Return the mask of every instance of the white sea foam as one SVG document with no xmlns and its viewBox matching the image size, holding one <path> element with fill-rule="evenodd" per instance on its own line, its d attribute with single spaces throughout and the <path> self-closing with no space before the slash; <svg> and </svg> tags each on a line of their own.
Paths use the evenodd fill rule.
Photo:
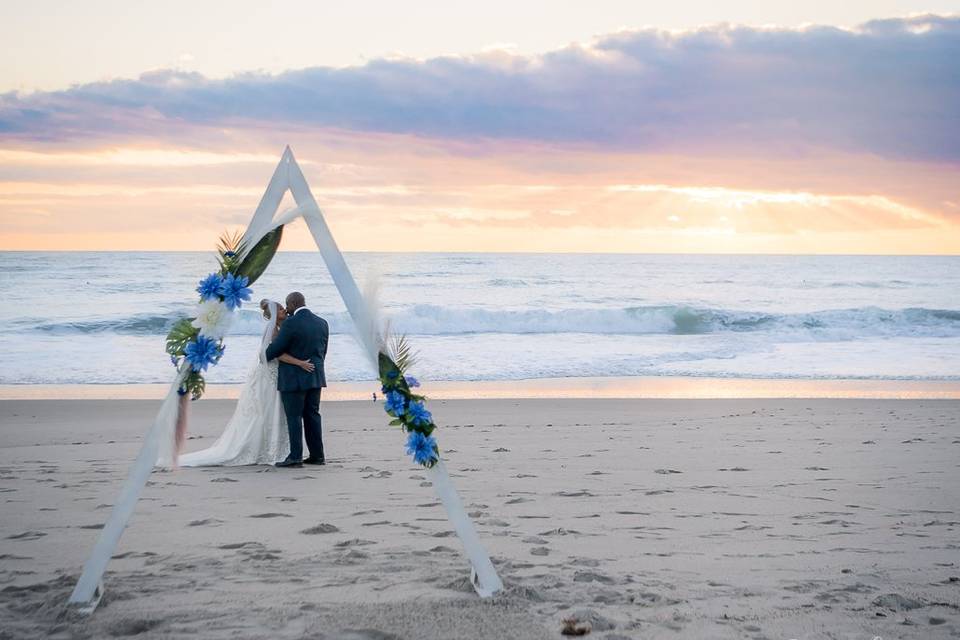
<svg viewBox="0 0 960 640">
<path fill-rule="evenodd" d="M 408 334 L 420 355 L 421 376 L 454 380 L 587 376 L 711 375 L 767 377 L 871 377 L 960 378 L 960 290 L 960 258 L 851 257 L 407 254 L 354 254 L 347 258 L 362 284 L 367 274 L 378 274 L 385 314 L 395 331 Z M 19 302 L 0 308 L 0 383 L 162 382 L 170 375 L 162 341 L 171 324 L 194 309 L 196 282 L 215 265 L 209 254 L 63 253 L 0 253 L 0 295 Z M 351 338 L 352 324 L 316 253 L 280 254 L 254 289 L 254 297 L 281 299 L 293 288 L 305 292 L 310 307 L 329 320 L 333 336 L 328 366 L 334 379 L 358 380 L 372 377 Z M 224 361 L 208 374 L 211 382 L 242 380 L 264 321 L 250 303 L 237 314 Z"/>
<path fill-rule="evenodd" d="M 890 309 L 871 307 L 788 314 L 669 306 L 633 307 L 617 309 L 594 308 L 505 310 L 460 308 L 419 304 L 411 307 L 394 307 L 387 315 L 395 331 L 415 335 L 454 335 L 484 333 L 541 334 L 585 333 L 590 334 L 703 334 L 725 332 L 768 332 L 772 339 L 794 339 L 801 336 L 816 339 L 853 339 L 876 336 L 914 336 L 945 337 L 960 336 L 960 311 L 922 308 Z M 164 335 L 181 315 L 175 314 L 165 315 L 145 314 L 106 320 L 55 322 L 28 321 L 36 331 L 65 336 L 74 333 L 113 333 L 135 335 Z M 237 312 L 231 331 L 231 335 L 260 335 L 265 324 L 258 311 L 244 309 Z M 349 334 L 354 326 L 346 312 L 324 313 L 334 334 Z"/>
</svg>

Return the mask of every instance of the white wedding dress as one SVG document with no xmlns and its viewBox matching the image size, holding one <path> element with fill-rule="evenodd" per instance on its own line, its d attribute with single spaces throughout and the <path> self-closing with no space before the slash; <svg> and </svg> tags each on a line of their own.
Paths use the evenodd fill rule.
<svg viewBox="0 0 960 640">
<path fill-rule="evenodd" d="M 272 338 L 278 304 L 270 302 L 270 317 L 262 337 L 257 360 L 241 390 L 235 411 L 222 433 L 212 446 L 206 449 L 180 456 L 179 465 L 183 467 L 272 464 L 287 457 L 290 451 L 287 425 L 277 385 L 278 361 L 266 361 L 265 351 Z"/>
</svg>

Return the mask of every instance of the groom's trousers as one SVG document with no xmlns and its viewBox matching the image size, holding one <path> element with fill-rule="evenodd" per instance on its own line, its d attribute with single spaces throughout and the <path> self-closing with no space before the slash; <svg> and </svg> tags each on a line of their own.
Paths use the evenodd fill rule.
<svg viewBox="0 0 960 640">
<path fill-rule="evenodd" d="M 321 392 L 320 388 L 306 390 L 281 392 L 281 397 L 287 422 L 290 445 L 290 451 L 289 460 L 303 460 L 302 444 L 305 437 L 310 456 L 315 459 L 325 460 L 322 438 L 322 423 L 319 408 Z"/>
</svg>

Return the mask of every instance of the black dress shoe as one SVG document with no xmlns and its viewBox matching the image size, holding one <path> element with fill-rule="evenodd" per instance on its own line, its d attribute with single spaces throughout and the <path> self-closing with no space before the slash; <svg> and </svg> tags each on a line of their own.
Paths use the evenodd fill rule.
<svg viewBox="0 0 960 640">
<path fill-rule="evenodd" d="M 275 466 L 279 468 L 302 468 L 303 465 L 301 461 L 287 459 L 282 461 L 275 463 Z"/>
<path fill-rule="evenodd" d="M 312 457 L 309 457 L 303 460 L 303 464 L 320 465 L 325 465 L 325 460 Z"/>
</svg>

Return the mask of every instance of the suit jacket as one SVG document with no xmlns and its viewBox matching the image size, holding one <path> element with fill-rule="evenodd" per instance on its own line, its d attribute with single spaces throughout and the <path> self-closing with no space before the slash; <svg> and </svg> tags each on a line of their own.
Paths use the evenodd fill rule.
<svg viewBox="0 0 960 640">
<path fill-rule="evenodd" d="M 282 392 L 289 391 L 301 391 L 325 387 L 324 359 L 327 351 L 329 336 L 328 322 L 304 308 L 286 319 L 282 324 L 279 333 L 266 350 L 266 359 L 272 360 L 285 353 L 302 360 L 309 360 L 315 365 L 315 371 L 310 373 L 295 365 L 280 362 L 278 370 L 278 390 Z"/>
</svg>

